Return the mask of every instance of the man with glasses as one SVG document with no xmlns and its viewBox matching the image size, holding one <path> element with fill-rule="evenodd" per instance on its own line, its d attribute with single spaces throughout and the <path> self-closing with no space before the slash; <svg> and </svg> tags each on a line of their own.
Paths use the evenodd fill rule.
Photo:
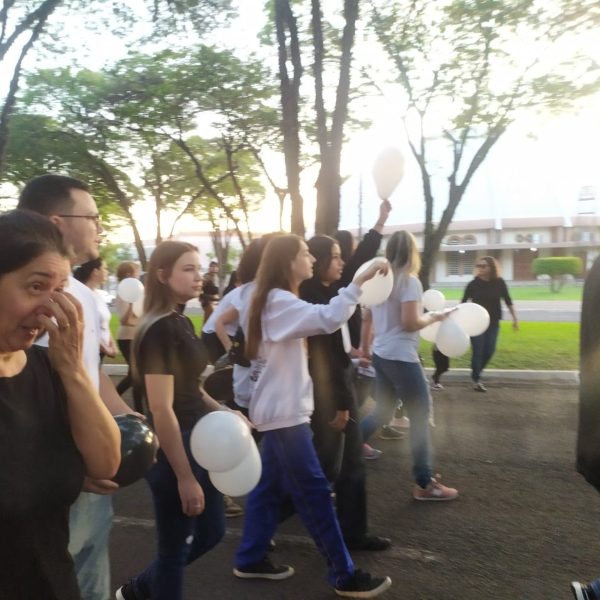
<svg viewBox="0 0 600 600">
<path fill-rule="evenodd" d="M 48 174 L 33 179 L 26 184 L 20 195 L 18 208 L 37 212 L 48 217 L 60 231 L 66 244 L 72 250 L 72 267 L 98 257 L 98 247 L 103 231 L 97 207 L 86 183 L 67 176 Z M 70 533 L 69 550 L 73 558 L 83 600 L 107 600 L 110 596 L 110 577 L 108 551 L 108 544 L 113 512 L 111 495 L 119 486 L 110 480 L 94 480 L 86 478 L 84 489 L 71 508 L 69 525 Z M 68 290 L 77 298 L 83 307 L 84 323 L 84 363 L 105 404 L 113 415 L 133 412 L 117 393 L 111 380 L 100 368 L 100 317 L 92 291 L 82 283 L 70 276 Z M 47 337 L 38 342 L 47 345 Z"/>
</svg>

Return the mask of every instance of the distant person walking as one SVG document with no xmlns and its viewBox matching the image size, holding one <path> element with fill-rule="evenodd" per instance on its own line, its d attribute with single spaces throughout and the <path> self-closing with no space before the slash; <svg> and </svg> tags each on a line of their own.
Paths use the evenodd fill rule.
<svg viewBox="0 0 600 600">
<path fill-rule="evenodd" d="M 115 308 L 119 318 L 119 328 L 117 332 L 117 345 L 128 365 L 128 371 L 126 375 L 119 383 L 116 388 L 119 395 L 123 395 L 132 385 L 131 364 L 131 347 L 134 336 L 135 330 L 139 317 L 133 310 L 133 304 L 125 301 L 117 295 L 115 302 Z M 119 283 L 123 280 L 129 278 L 134 278 L 139 279 L 140 275 L 140 268 L 138 264 L 132 261 L 124 261 L 117 266 L 116 273 L 117 280 Z M 134 408 L 137 412 L 143 413 L 144 409 L 142 404 L 141 393 L 137 387 L 133 387 L 132 392 L 133 396 Z"/>
<path fill-rule="evenodd" d="M 499 323 L 502 317 L 501 300 L 504 301 L 513 318 L 513 330 L 518 330 L 519 326 L 516 312 L 505 281 L 500 276 L 500 269 L 497 260 L 489 255 L 476 260 L 476 276 L 466 287 L 461 302 L 473 302 L 482 306 L 489 312 L 490 322 L 488 329 L 483 333 L 477 336 L 471 337 L 472 352 L 471 367 L 471 372 L 474 390 L 481 392 L 487 392 L 486 388 L 480 380 L 482 372 L 495 352 L 499 329 Z"/>
</svg>

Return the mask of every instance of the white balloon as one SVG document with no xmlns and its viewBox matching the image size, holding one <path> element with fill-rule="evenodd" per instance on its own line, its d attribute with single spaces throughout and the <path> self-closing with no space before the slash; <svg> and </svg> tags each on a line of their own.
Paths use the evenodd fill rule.
<svg viewBox="0 0 600 600">
<path fill-rule="evenodd" d="M 435 342 L 438 332 L 440 325 L 439 321 L 432 323 L 419 331 L 421 337 L 427 341 L 431 342 Z"/>
<path fill-rule="evenodd" d="M 130 303 L 136 302 L 144 293 L 144 287 L 141 281 L 135 278 L 125 278 L 118 284 L 117 291 L 117 295 L 124 301 Z"/>
<path fill-rule="evenodd" d="M 450 318 L 457 322 L 465 332 L 469 336 L 473 337 L 481 334 L 487 330 L 490 322 L 489 314 L 485 308 L 478 304 L 471 302 L 467 303 L 462 303 L 457 306 L 457 310 L 452 313 Z"/>
<path fill-rule="evenodd" d="M 445 306 L 445 297 L 442 292 L 434 289 L 430 288 L 423 293 L 422 299 L 422 303 L 425 308 L 429 311 L 438 311 L 442 310 Z"/>
<path fill-rule="evenodd" d="M 253 441 L 249 428 L 239 416 L 231 412 L 225 411 L 214 411 L 200 419 L 193 428 L 190 440 L 190 447 L 192 455 L 198 464 L 209 471 L 223 472 L 231 470 L 242 462 L 250 451 Z"/>
<path fill-rule="evenodd" d="M 404 156 L 398 148 L 392 147 L 383 150 L 376 159 L 373 168 L 373 176 L 379 196 L 383 199 L 389 199 L 393 191 L 403 178 L 404 172 Z"/>
<path fill-rule="evenodd" d="M 215 487 L 221 492 L 226 495 L 236 497 L 242 496 L 250 492 L 258 483 L 260 479 L 262 471 L 262 464 L 259 452 L 253 440 L 250 450 L 240 464 L 230 470 L 223 472 L 219 472 L 209 471 L 209 477 Z"/>
<path fill-rule="evenodd" d="M 384 275 L 378 273 L 371 279 L 361 286 L 362 292 L 359 301 L 362 305 L 369 306 L 380 304 L 388 299 L 393 287 L 393 274 L 391 269 Z M 370 267 L 372 263 L 377 262 L 385 261 L 385 259 L 377 257 L 362 264 L 355 273 L 353 280 L 356 280 L 358 276 Z"/>
<path fill-rule="evenodd" d="M 439 350 L 445 355 L 451 358 L 463 355 L 468 349 L 470 345 L 470 341 L 469 337 L 456 321 L 452 320 L 450 317 L 441 322 L 435 342 Z"/>
<path fill-rule="evenodd" d="M 134 302 L 132 304 L 132 310 L 135 316 L 140 317 L 143 315 L 144 301 L 144 294 L 142 294 L 140 298 Z"/>
</svg>

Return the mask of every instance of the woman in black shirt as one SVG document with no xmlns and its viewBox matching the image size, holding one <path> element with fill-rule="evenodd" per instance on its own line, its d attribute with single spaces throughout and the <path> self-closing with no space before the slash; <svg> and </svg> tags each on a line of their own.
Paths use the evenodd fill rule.
<svg viewBox="0 0 600 600">
<path fill-rule="evenodd" d="M 56 227 L 46 218 L 32 212 L 17 210 L 0 215 L 0 401 L 0 598 L 19 598 L 53 600 L 79 600 L 80 595 L 68 546 L 69 537 L 68 520 L 69 508 L 82 489 L 84 475 L 104 479 L 114 476 L 120 460 L 118 427 L 94 389 L 82 362 L 82 308 L 72 296 L 62 291 L 70 271 L 69 254 Z M 33 345 L 34 339 L 46 329 L 49 336 L 48 349 Z"/>
<path fill-rule="evenodd" d="M 501 300 L 503 299 L 513 318 L 513 329 L 518 331 L 518 319 L 506 284 L 499 274 L 499 266 L 495 258 L 488 255 L 476 261 L 477 276 L 467 285 L 461 302 L 471 301 L 482 306 L 489 312 L 490 322 L 488 329 L 484 333 L 471 338 L 472 352 L 471 366 L 473 385 L 476 391 L 484 392 L 488 391 L 480 380 L 483 370 L 495 352 L 500 321 L 502 317 Z"/>
<path fill-rule="evenodd" d="M 182 314 L 186 301 L 198 297 L 202 289 L 198 250 L 193 246 L 184 242 L 165 241 L 155 249 L 150 260 L 145 282 L 144 316 L 140 320 L 133 344 L 133 372 L 137 383 L 142 385 L 149 417 L 158 435 L 161 446 L 156 463 L 146 476 L 153 496 L 158 537 L 158 557 L 139 575 L 117 591 L 117 598 L 123 600 L 179 600 L 182 596 L 184 567 L 214 547 L 223 537 L 225 529 L 223 498 L 210 481 L 207 471 L 200 467 L 191 456 L 189 441 L 192 428 L 201 417 L 214 410 L 228 410 L 199 389 L 199 379 L 207 364 L 207 353 L 201 341 L 196 335 L 191 320 Z"/>
</svg>

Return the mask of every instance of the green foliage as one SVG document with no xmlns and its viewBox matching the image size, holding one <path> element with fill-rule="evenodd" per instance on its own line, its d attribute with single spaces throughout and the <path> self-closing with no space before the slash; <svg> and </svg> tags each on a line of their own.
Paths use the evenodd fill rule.
<svg viewBox="0 0 600 600">
<path fill-rule="evenodd" d="M 488 366 L 491 369 L 522 369 L 545 370 L 577 370 L 579 366 L 579 323 L 545 322 L 521 322 L 519 331 L 513 331 L 510 322 L 502 320 L 497 349 Z M 426 366 L 431 367 L 432 363 L 431 352 L 432 344 L 421 339 L 420 351 Z M 451 360 L 450 368 L 469 368 L 471 354 L 469 350 L 464 356 Z"/>
<path fill-rule="evenodd" d="M 583 268 L 581 257 L 569 256 L 561 256 L 559 257 L 542 257 L 534 259 L 532 266 L 533 272 L 536 276 L 543 275 L 547 275 L 551 277 L 555 277 L 567 275 L 577 276 L 581 275 Z"/>
<path fill-rule="evenodd" d="M 550 291 L 555 292 L 560 291 L 566 280 L 566 276 L 576 276 L 581 275 L 583 268 L 582 260 L 578 257 L 543 257 L 535 259 L 532 266 L 534 275 L 546 275 L 550 277 Z"/>
</svg>

